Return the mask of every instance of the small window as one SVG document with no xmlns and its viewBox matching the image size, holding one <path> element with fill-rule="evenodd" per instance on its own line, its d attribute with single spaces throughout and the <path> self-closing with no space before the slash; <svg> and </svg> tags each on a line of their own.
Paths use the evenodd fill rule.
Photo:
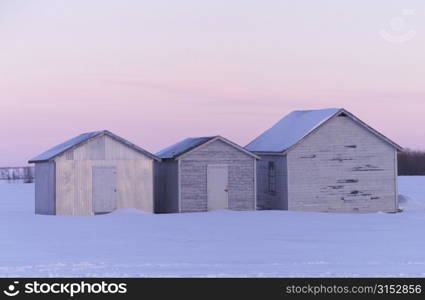
<svg viewBox="0 0 425 300">
<path fill-rule="evenodd" d="M 275 194 L 276 192 L 276 173 L 275 164 L 273 161 L 269 161 L 271 162 L 268 162 L 268 192 L 271 194 Z"/>
</svg>

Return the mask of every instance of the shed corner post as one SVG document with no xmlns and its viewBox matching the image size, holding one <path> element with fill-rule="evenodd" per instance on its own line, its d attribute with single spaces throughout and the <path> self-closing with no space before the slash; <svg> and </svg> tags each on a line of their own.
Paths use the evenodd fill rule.
<svg viewBox="0 0 425 300">
<path fill-rule="evenodd" d="M 394 178 L 395 200 L 395 212 L 397 212 L 399 208 L 399 204 L 398 185 L 398 151 L 399 150 L 395 149 L 394 168 Z"/>
<path fill-rule="evenodd" d="M 57 176 L 57 167 L 56 160 L 54 160 L 52 161 L 53 165 L 53 200 L 54 198 L 53 207 L 53 214 L 56 215 L 57 215 Z"/>
<path fill-rule="evenodd" d="M 178 188 L 177 186 L 178 192 L 178 213 L 181 213 L 181 161 L 182 160 L 178 159 L 178 169 L 177 173 L 178 179 Z"/>
<path fill-rule="evenodd" d="M 255 159 L 253 160 L 254 166 L 254 181 L 253 179 L 254 185 L 254 211 L 258 210 L 257 209 L 257 159 Z"/>
</svg>

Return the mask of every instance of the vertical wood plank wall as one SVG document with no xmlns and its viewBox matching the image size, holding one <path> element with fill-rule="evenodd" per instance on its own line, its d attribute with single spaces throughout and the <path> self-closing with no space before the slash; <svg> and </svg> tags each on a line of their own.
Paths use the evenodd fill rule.
<svg viewBox="0 0 425 300">
<path fill-rule="evenodd" d="M 396 149 L 384 142 L 379 138 L 347 117 L 335 117 L 329 121 L 287 153 L 288 171 L 288 192 L 289 210 L 296 210 L 334 212 L 374 212 L 378 211 L 393 212 L 397 209 L 397 202 L 396 187 L 397 183 L 396 168 Z"/>
<path fill-rule="evenodd" d="M 35 214 L 44 214 L 51 215 L 55 214 L 55 184 L 54 186 L 55 178 L 55 169 L 54 162 L 45 162 L 41 163 L 37 163 L 35 166 Z"/>
<path fill-rule="evenodd" d="M 60 215 L 89 215 L 93 213 L 92 192 L 92 166 L 100 166 L 115 167 L 117 171 L 117 205 L 118 209 L 127 208 L 141 209 L 149 212 L 153 212 L 153 160 L 113 139 L 107 136 L 102 136 L 92 140 L 73 150 L 68 151 L 55 159 L 56 165 L 56 212 Z"/>
<path fill-rule="evenodd" d="M 190 153 L 180 159 L 180 191 L 181 195 L 180 204 L 180 212 L 186 212 L 207 211 L 207 164 L 227 164 L 229 172 L 229 196 L 229 209 L 238 210 L 254 210 L 256 193 L 255 195 L 254 163 L 253 165 L 254 158 L 227 144 L 218 140 L 203 146 L 202 146 Z"/>
</svg>

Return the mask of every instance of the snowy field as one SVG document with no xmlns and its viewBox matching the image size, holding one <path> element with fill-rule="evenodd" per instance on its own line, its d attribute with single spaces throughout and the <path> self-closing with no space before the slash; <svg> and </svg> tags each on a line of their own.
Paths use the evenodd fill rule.
<svg viewBox="0 0 425 300">
<path fill-rule="evenodd" d="M 400 177 L 399 192 L 407 197 L 407 201 L 401 204 L 405 211 L 399 214 L 336 214 L 275 211 L 239 212 L 224 211 L 220 212 L 161 215 L 154 215 L 133 211 L 120 211 L 107 215 L 87 217 L 34 216 L 33 201 L 34 186 L 30 184 L 0 184 L 0 277 L 41 276 L 78 277 L 82 276 L 131 277 L 194 277 L 331 277 L 335 276 L 350 277 L 366 276 L 371 277 L 425 277 L 425 177 Z"/>
</svg>

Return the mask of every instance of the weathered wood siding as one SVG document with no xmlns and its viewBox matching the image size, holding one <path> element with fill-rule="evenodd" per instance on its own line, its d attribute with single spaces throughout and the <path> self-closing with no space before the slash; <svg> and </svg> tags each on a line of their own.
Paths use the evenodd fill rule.
<svg viewBox="0 0 425 300">
<path fill-rule="evenodd" d="M 229 209 L 236 210 L 251 210 L 255 209 L 256 198 L 255 191 L 255 185 L 254 158 L 227 144 L 219 140 L 217 140 L 206 145 L 204 145 L 182 157 L 180 161 L 180 212 L 186 212 L 207 211 L 207 164 L 227 164 L 229 172 L 229 184 L 228 189 Z"/>
<path fill-rule="evenodd" d="M 178 196 L 179 198 L 178 179 L 178 161 L 172 160 L 164 160 L 161 162 L 156 164 L 157 172 L 156 197 L 156 203 L 157 207 L 156 211 L 162 213 L 175 213 L 179 212 L 179 203 Z"/>
<path fill-rule="evenodd" d="M 317 211 L 330 212 L 374 212 L 378 211 L 393 212 L 397 209 L 396 186 L 397 182 L 396 171 L 396 149 L 386 143 L 347 117 L 335 117 L 318 129 L 287 153 L 288 177 L 288 200 L 289 210 Z"/>
<path fill-rule="evenodd" d="M 139 209 L 151 212 L 153 211 L 154 185 L 153 160 L 148 157 L 107 136 L 100 136 L 72 150 L 70 150 L 55 159 L 56 165 L 56 213 L 60 215 L 88 215 L 93 214 L 92 189 L 92 170 L 93 166 L 115 167 L 117 171 L 117 209 L 130 208 Z"/>
<path fill-rule="evenodd" d="M 55 169 L 54 162 L 44 162 L 40 163 L 35 163 L 35 174 L 36 172 L 35 181 L 35 213 L 38 214 L 55 215 Z"/>
<path fill-rule="evenodd" d="M 280 155 L 261 155 L 261 160 L 257 160 L 257 208 L 265 210 L 276 209 L 284 210 L 288 209 L 287 194 L 287 163 L 286 156 Z M 274 193 L 269 190 L 269 163 L 274 161 L 275 169 L 275 176 L 276 188 Z"/>
</svg>

